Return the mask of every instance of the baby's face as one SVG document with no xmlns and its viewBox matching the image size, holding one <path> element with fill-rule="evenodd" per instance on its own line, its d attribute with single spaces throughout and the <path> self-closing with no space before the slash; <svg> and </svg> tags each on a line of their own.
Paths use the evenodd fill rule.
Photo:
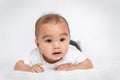
<svg viewBox="0 0 120 80">
<path fill-rule="evenodd" d="M 68 49 L 68 47 L 70 39 L 70 35 L 67 25 L 63 22 L 61 23 L 56 23 L 58 24 L 51 23 L 43 24 L 39 29 L 38 35 L 38 39 L 36 39 L 36 43 L 39 49 L 42 53 L 45 60 L 50 63 L 54 63 L 58 61 L 63 58 L 63 56 L 67 53 Z"/>
</svg>

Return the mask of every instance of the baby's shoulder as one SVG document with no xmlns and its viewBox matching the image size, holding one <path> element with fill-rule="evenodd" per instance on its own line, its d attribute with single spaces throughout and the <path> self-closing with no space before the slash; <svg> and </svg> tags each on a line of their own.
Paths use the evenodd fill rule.
<svg viewBox="0 0 120 80">
<path fill-rule="evenodd" d="M 38 48 L 35 48 L 31 50 L 30 55 L 33 55 L 31 56 L 36 55 L 38 56 L 40 53 Z"/>
<path fill-rule="evenodd" d="M 71 45 L 69 45 L 68 51 L 73 52 L 79 51 L 75 46 Z"/>
</svg>

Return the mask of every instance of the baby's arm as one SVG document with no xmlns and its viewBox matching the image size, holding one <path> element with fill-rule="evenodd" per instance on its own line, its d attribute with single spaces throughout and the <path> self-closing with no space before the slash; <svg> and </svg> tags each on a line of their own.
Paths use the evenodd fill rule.
<svg viewBox="0 0 120 80">
<path fill-rule="evenodd" d="M 89 69 L 93 68 L 93 66 L 90 60 L 88 59 L 86 59 L 86 60 L 78 64 L 68 64 L 70 63 L 66 64 L 63 64 L 56 66 L 55 70 L 62 70 L 66 71 L 78 69 Z"/>
<path fill-rule="evenodd" d="M 15 65 L 14 70 L 26 71 L 30 72 L 34 72 L 38 73 L 39 72 L 43 72 L 43 67 L 42 69 L 41 64 L 36 64 L 32 66 L 31 66 L 24 64 L 23 60 L 18 61 Z"/>
</svg>

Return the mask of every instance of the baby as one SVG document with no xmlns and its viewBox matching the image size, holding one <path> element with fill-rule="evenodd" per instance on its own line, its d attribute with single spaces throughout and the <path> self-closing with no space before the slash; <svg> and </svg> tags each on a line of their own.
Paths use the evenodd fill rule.
<svg viewBox="0 0 120 80">
<path fill-rule="evenodd" d="M 71 45 L 69 45 L 70 41 L 70 33 L 69 26 L 65 18 L 57 14 L 48 14 L 41 16 L 37 21 L 35 27 L 35 35 L 36 37 L 35 42 L 37 46 L 37 48 L 33 49 L 30 54 L 26 59 L 21 60 L 16 63 L 14 69 L 17 70 L 33 72 L 39 73 L 37 72 L 43 72 L 45 70 L 49 69 L 53 69 L 57 71 L 64 70 L 62 71 L 66 71 L 78 69 L 89 69 L 93 68 L 93 66 L 90 60 L 85 56 L 75 47 Z"/>
</svg>

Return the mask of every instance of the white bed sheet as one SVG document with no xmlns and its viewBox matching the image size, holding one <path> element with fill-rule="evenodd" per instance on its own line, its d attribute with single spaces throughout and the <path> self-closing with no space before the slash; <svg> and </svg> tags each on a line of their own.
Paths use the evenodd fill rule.
<svg viewBox="0 0 120 80">
<path fill-rule="evenodd" d="M 118 64 L 113 63 L 115 64 L 108 64 L 98 65 L 93 68 L 95 69 L 86 70 L 82 70 L 66 71 L 58 71 L 48 70 L 41 73 L 34 73 L 26 72 L 18 71 L 14 71 L 10 70 L 12 71 L 1 70 L 0 73 L 0 80 L 120 80 L 120 64 L 116 63 Z"/>
</svg>

